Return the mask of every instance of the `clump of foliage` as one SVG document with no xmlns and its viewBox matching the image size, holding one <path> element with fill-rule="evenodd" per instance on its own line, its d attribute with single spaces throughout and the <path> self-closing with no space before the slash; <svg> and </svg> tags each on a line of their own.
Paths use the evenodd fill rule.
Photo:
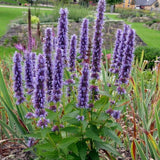
<svg viewBox="0 0 160 160">
<path fill-rule="evenodd" d="M 144 56 L 143 59 L 149 61 L 147 62 L 148 64 L 146 66 L 146 68 L 148 68 L 152 69 L 154 66 L 155 62 L 158 57 L 160 57 L 160 50 L 159 48 L 155 48 L 146 46 L 140 46 L 136 48 L 134 53 L 135 55 L 135 59 L 136 57 L 139 61 L 141 58 L 141 53 L 144 52 Z"/>
</svg>

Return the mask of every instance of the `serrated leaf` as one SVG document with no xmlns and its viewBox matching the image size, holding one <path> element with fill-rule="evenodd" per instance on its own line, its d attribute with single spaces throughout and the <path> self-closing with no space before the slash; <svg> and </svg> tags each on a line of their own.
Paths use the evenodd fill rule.
<svg viewBox="0 0 160 160">
<path fill-rule="evenodd" d="M 104 135 L 111 138 L 113 140 L 121 146 L 123 146 L 123 144 L 121 142 L 120 138 L 116 135 L 115 131 L 113 131 L 109 128 L 105 127 L 103 130 Z"/>
<path fill-rule="evenodd" d="M 90 151 L 88 156 L 90 157 L 87 159 L 94 160 L 99 160 L 99 155 L 97 151 L 93 149 L 94 150 Z"/>
<path fill-rule="evenodd" d="M 59 148 L 64 149 L 66 148 L 73 143 L 75 143 L 80 139 L 77 137 L 68 137 L 70 138 L 66 138 L 62 140 L 59 144 Z"/>
<path fill-rule="evenodd" d="M 97 109 L 100 108 L 108 103 L 109 99 L 109 97 L 105 96 L 101 96 L 101 98 L 95 102 L 94 107 L 95 108 Z"/>
<path fill-rule="evenodd" d="M 80 129 L 76 127 L 66 127 L 60 130 L 65 131 L 71 133 L 75 133 L 75 134 L 79 132 Z"/>
<path fill-rule="evenodd" d="M 94 141 L 95 146 L 97 150 L 102 149 L 104 149 L 113 154 L 117 156 L 121 156 L 120 155 L 116 150 L 115 148 L 114 148 L 110 145 L 103 142 Z"/>
<path fill-rule="evenodd" d="M 88 127 L 86 131 L 86 136 L 87 138 L 91 138 L 92 140 L 101 141 L 99 142 L 103 141 L 99 138 L 98 131 L 98 130 L 95 125 L 91 125 L 89 129 Z"/>
<path fill-rule="evenodd" d="M 87 152 L 87 145 L 85 141 L 79 141 L 77 144 L 77 146 L 80 158 L 82 159 L 80 160 L 85 160 Z"/>
</svg>

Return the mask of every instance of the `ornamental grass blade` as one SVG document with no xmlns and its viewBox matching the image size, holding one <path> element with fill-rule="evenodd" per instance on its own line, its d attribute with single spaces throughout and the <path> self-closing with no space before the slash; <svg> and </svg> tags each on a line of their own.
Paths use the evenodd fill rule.
<svg viewBox="0 0 160 160">
<path fill-rule="evenodd" d="M 133 160 L 136 160 L 136 146 L 134 140 L 133 140 L 131 144 L 131 151 L 130 149 L 131 155 Z"/>
<path fill-rule="evenodd" d="M 147 159 L 141 147 L 137 141 L 135 140 L 136 147 L 142 160 L 147 160 Z"/>
<path fill-rule="evenodd" d="M 0 95 L 5 99 L 8 106 L 10 106 L 11 110 L 12 109 L 14 108 L 9 94 L 4 80 L 1 69 L 0 70 Z"/>
</svg>

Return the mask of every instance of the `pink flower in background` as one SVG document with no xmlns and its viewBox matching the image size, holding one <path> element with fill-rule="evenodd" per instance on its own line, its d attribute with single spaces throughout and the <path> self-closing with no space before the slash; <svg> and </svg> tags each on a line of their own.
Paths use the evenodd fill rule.
<svg viewBox="0 0 160 160">
<path fill-rule="evenodd" d="M 25 48 L 21 43 L 18 43 L 14 45 L 16 49 L 20 51 L 21 52 L 23 52 Z"/>
<path fill-rule="evenodd" d="M 109 60 L 111 59 L 111 54 L 107 54 L 106 56 L 108 61 Z"/>
</svg>

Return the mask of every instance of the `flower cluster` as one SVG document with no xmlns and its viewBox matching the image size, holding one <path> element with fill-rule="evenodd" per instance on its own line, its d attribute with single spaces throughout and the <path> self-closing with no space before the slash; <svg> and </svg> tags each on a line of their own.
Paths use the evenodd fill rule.
<svg viewBox="0 0 160 160">
<path fill-rule="evenodd" d="M 116 73 L 120 74 L 119 73 L 121 68 L 123 56 L 124 56 L 124 53 L 126 45 L 128 33 L 129 27 L 128 25 L 124 25 L 124 28 L 123 33 L 121 38 L 121 42 L 119 46 L 118 53 L 117 64 L 116 62 L 117 66 Z"/>
<path fill-rule="evenodd" d="M 13 69 L 14 76 L 13 78 L 14 82 L 14 86 L 12 87 L 14 87 L 15 97 L 17 98 L 17 102 L 15 103 L 19 104 L 23 103 L 24 99 L 25 100 L 23 91 L 22 76 L 22 68 L 21 64 L 22 58 L 20 53 L 15 52 L 13 59 L 14 64 Z"/>
<path fill-rule="evenodd" d="M 60 16 L 58 24 L 58 28 L 57 41 L 57 46 L 58 48 L 63 50 L 63 56 L 64 60 L 63 60 L 64 62 L 62 63 L 67 64 L 67 54 L 68 38 L 68 18 L 67 20 L 68 15 L 68 11 L 65 7 L 65 9 L 61 8 L 59 14 L 60 12 Z"/>
<path fill-rule="evenodd" d="M 35 116 L 38 117 L 45 117 L 46 115 L 46 113 L 44 109 L 45 108 L 44 104 L 45 106 L 45 79 L 46 81 L 45 74 L 46 70 L 45 63 L 45 59 L 43 55 L 41 54 L 39 54 L 38 57 L 37 72 L 35 84 L 34 97 L 33 101 L 34 105 L 33 105 L 35 109 Z"/>
<path fill-rule="evenodd" d="M 33 73 L 32 66 L 33 68 L 32 60 L 32 56 L 31 58 L 32 54 L 29 52 L 27 52 L 25 58 L 25 81 L 26 87 L 28 91 L 29 94 L 31 94 L 34 88 L 33 83 Z"/>
<path fill-rule="evenodd" d="M 99 90 L 98 86 L 94 85 L 91 85 L 90 88 L 91 95 L 90 99 L 93 100 L 98 100 Z"/>
<path fill-rule="evenodd" d="M 31 54 L 32 63 L 32 67 L 33 77 L 36 77 L 36 54 L 37 53 L 33 52 Z"/>
<path fill-rule="evenodd" d="M 80 43 L 80 48 L 79 53 L 80 51 L 80 57 L 81 59 L 85 59 L 86 54 L 88 46 L 88 26 L 89 22 L 88 19 L 84 18 L 86 19 L 83 19 L 81 30 Z"/>
<path fill-rule="evenodd" d="M 132 63 L 134 55 L 133 56 L 134 49 L 135 33 L 135 31 L 134 30 L 130 28 L 129 31 L 127 39 L 126 46 L 124 51 L 124 55 L 122 61 L 121 69 L 119 73 L 119 84 L 125 83 L 126 84 L 128 83 L 128 79 L 130 74 Z"/>
<path fill-rule="evenodd" d="M 78 93 L 78 102 L 77 107 L 82 108 L 88 108 L 89 94 L 88 96 L 89 88 L 89 66 L 86 62 L 83 67 L 82 76 L 80 80 L 80 83 Z"/>
<path fill-rule="evenodd" d="M 95 79 L 98 79 L 99 77 L 100 67 L 102 52 L 102 31 L 104 20 L 104 14 L 106 5 L 106 1 L 104 0 L 100 0 L 98 3 L 98 7 L 97 12 L 98 10 L 97 17 L 95 24 L 95 31 L 93 41 L 93 47 L 92 64 L 92 73 L 91 77 Z"/>
<path fill-rule="evenodd" d="M 52 96 L 53 94 L 52 101 L 56 103 L 56 102 L 60 101 L 62 92 L 63 78 L 63 63 L 62 54 L 62 50 L 58 48 L 56 54 L 54 65 L 55 65 L 54 68 L 53 84 L 53 91 Z"/>
<path fill-rule="evenodd" d="M 118 119 L 120 118 L 120 113 L 122 113 L 118 110 L 115 110 L 109 109 L 105 112 L 108 114 L 112 116 L 113 118 Z"/>
<path fill-rule="evenodd" d="M 69 70 L 72 72 L 76 71 L 75 70 L 76 64 L 75 66 L 76 54 L 77 40 L 77 36 L 74 34 L 71 38 L 70 46 L 69 59 Z"/>
<path fill-rule="evenodd" d="M 118 57 L 119 55 L 118 50 L 119 52 L 119 48 L 121 41 L 121 36 L 123 31 L 119 29 L 117 30 L 116 39 L 115 46 L 113 54 L 112 62 L 111 65 L 110 72 L 114 73 L 118 73 L 117 62 Z"/>
<path fill-rule="evenodd" d="M 45 40 L 43 48 L 43 50 L 46 60 L 46 80 L 47 94 L 50 96 L 53 89 L 52 82 L 53 84 L 53 71 L 52 56 L 53 47 L 52 44 L 53 46 L 52 28 L 47 28 L 45 31 Z"/>
</svg>

